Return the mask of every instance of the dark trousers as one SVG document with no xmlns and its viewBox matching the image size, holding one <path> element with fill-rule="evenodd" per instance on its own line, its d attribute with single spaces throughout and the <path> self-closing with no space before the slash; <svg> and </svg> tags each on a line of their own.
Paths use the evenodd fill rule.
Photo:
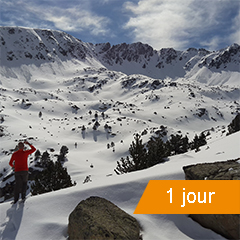
<svg viewBox="0 0 240 240">
<path fill-rule="evenodd" d="M 27 186 L 28 178 L 28 171 L 21 171 L 19 172 L 15 172 L 15 181 L 14 196 L 14 200 L 15 204 L 17 202 L 19 198 L 19 194 L 21 193 L 21 196 L 23 200 L 25 199 L 26 195 Z"/>
</svg>

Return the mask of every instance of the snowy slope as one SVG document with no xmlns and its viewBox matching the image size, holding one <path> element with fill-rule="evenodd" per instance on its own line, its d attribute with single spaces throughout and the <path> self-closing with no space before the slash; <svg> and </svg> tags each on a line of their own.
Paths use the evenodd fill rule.
<svg viewBox="0 0 240 240">
<path fill-rule="evenodd" d="M 77 185 L 67 189 L 28 198 L 25 204 L 12 207 L 9 201 L 0 204 L 0 239 L 66 239 L 68 218 L 70 213 L 81 200 L 93 195 L 105 197 L 132 215 L 149 179 L 184 179 L 182 166 L 195 163 L 234 159 L 239 157 L 239 132 L 226 137 L 227 126 L 240 110 L 239 68 L 239 46 L 235 44 L 228 48 L 212 53 L 205 50 L 190 49 L 184 52 L 168 49 L 157 51 L 146 45 L 139 43 L 131 45 L 112 46 L 108 44 L 95 45 L 83 42 L 67 34 L 56 31 L 22 28 L 1 28 L 0 103 L 0 139 L 1 187 L 13 180 L 13 176 L 6 181 L 2 180 L 12 173 L 8 163 L 17 141 L 27 138 L 42 153 L 47 150 L 54 158 L 63 144 L 69 148 L 68 160 L 64 165 Z M 155 132 L 160 130 L 162 125 L 167 127 L 166 139 L 173 133 L 187 135 L 191 141 L 195 134 L 199 134 L 203 131 L 209 132 L 208 145 L 201 148 L 199 153 L 192 152 L 172 157 L 166 163 L 157 165 L 149 169 L 118 176 L 114 171 L 117 161 L 128 154 L 128 149 L 135 133 L 142 134 L 143 141 L 147 142 Z M 184 215 L 135 215 L 144 228 L 143 239 L 223 239 L 218 235 L 201 227 Z M 83 184 L 86 176 L 90 176 L 91 182 Z M 100 124 L 95 131 L 93 128 L 97 121 Z M 32 167 L 33 155 L 28 161 Z M 105 124 L 111 127 L 106 131 Z M 119 63 L 115 63 L 118 55 Z M 106 147 L 113 143 L 114 147 Z M 145 62 L 146 68 L 141 68 Z M 156 74 L 163 75 L 156 78 Z M 86 130 L 81 130 L 84 125 Z M 155 67 L 160 62 L 159 67 Z"/>
<path fill-rule="evenodd" d="M 208 150 L 205 145 L 199 153 L 191 152 L 171 158 L 169 162 L 155 166 L 149 169 L 129 174 L 118 176 L 105 176 L 105 171 L 104 167 L 98 167 L 98 171 L 102 174 L 102 178 L 84 185 L 80 183 L 74 187 L 54 192 L 28 198 L 24 205 L 12 206 L 8 202 L 0 205 L 1 213 L 1 233 L 2 239 L 32 239 L 66 239 L 67 235 L 67 231 L 68 217 L 70 213 L 80 201 L 91 196 L 101 196 L 111 201 L 130 214 L 132 214 L 149 180 L 156 179 L 162 180 L 165 179 L 184 179 L 184 175 L 182 169 L 184 165 L 202 162 L 211 162 L 220 160 L 237 158 L 240 154 L 238 144 L 240 137 L 239 132 L 225 138 L 221 139 L 209 145 Z M 185 215 L 133 215 L 139 220 L 143 227 L 143 239 L 225 239 L 220 236 L 208 230 L 201 227 Z M 105 159 L 105 167 L 109 159 Z"/>
</svg>

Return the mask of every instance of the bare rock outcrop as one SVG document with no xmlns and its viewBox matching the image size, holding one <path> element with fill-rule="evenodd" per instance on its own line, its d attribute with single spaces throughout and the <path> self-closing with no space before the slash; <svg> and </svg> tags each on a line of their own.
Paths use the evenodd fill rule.
<svg viewBox="0 0 240 240">
<path fill-rule="evenodd" d="M 240 157 L 239 159 L 220 162 L 208 163 L 203 163 L 194 165 L 184 166 L 183 169 L 185 173 L 185 179 L 188 180 L 240 180 Z"/>
<path fill-rule="evenodd" d="M 185 179 L 188 180 L 240 180 L 240 158 L 235 160 L 231 160 L 222 162 L 207 163 L 185 166 L 183 169 L 185 173 Z M 204 227 L 211 229 L 217 233 L 223 236 L 228 239 L 233 239 L 240 240 L 240 214 L 190 214 L 189 216 Z"/>
<path fill-rule="evenodd" d="M 103 198 L 97 197 L 91 197 L 87 199 L 80 202 L 70 215 L 69 217 L 68 232 L 70 240 L 96 239 L 101 240 L 111 240 L 115 239 L 130 240 L 137 240 L 141 239 L 140 232 L 140 226 L 136 219 L 131 216 L 109 201 Z"/>
</svg>

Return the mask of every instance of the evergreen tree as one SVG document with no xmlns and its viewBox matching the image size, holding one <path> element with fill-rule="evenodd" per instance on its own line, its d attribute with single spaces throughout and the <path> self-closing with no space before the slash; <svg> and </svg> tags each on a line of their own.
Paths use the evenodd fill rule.
<svg viewBox="0 0 240 240">
<path fill-rule="evenodd" d="M 203 146 L 207 144 L 206 137 L 204 133 L 202 132 L 199 136 L 199 146 Z"/>
<path fill-rule="evenodd" d="M 56 161 L 54 164 L 55 172 L 54 170 L 55 176 L 56 177 L 52 178 L 54 180 L 53 185 L 53 191 L 68 187 L 73 186 L 70 175 L 68 173 L 66 168 L 64 168 L 60 162 Z"/>
<path fill-rule="evenodd" d="M 36 175 L 34 182 L 31 186 L 31 191 L 32 195 L 35 195 L 57 190 L 73 186 L 70 175 L 67 172 L 66 168 L 63 168 L 62 164 L 58 161 L 54 163 L 51 159 L 50 161 L 48 161 L 46 166 L 43 171 Z"/>
<path fill-rule="evenodd" d="M 120 161 L 121 162 L 117 161 L 117 167 L 113 170 L 118 174 L 120 174 L 135 171 L 147 168 L 147 153 L 144 144 L 142 143 L 142 139 L 140 139 L 140 135 L 137 134 L 134 139 L 136 140 L 134 141 L 132 141 L 132 143 L 129 148 L 130 157 L 128 156 L 125 158 L 121 158 Z"/>
<path fill-rule="evenodd" d="M 67 153 L 68 155 L 68 150 L 69 150 L 67 146 L 62 146 L 60 150 L 60 155 L 58 155 L 58 161 L 62 163 L 64 163 Z"/>
<path fill-rule="evenodd" d="M 42 155 L 40 162 L 40 166 L 44 168 L 48 166 L 48 164 L 51 160 L 50 161 L 50 156 L 48 152 L 46 150 Z"/>
<path fill-rule="evenodd" d="M 40 160 L 41 154 L 39 150 L 37 150 L 34 155 L 35 156 L 34 160 L 36 161 Z"/>
<path fill-rule="evenodd" d="M 165 145 L 160 136 L 156 137 L 152 137 L 148 143 L 147 145 L 148 149 L 147 160 L 147 167 L 150 167 L 154 165 L 159 163 L 164 162 L 164 158 L 167 157 L 166 154 L 166 150 Z"/>
<path fill-rule="evenodd" d="M 182 138 L 181 141 L 180 149 L 180 153 L 184 153 L 188 151 L 189 147 L 189 140 L 187 136 L 186 136 Z"/>
<path fill-rule="evenodd" d="M 171 145 L 169 140 L 167 140 L 164 145 L 165 147 L 165 152 L 166 156 L 171 156 L 172 148 L 171 150 Z"/>
<path fill-rule="evenodd" d="M 171 137 L 169 141 L 169 146 L 171 151 L 171 155 L 173 155 L 180 154 L 185 152 L 186 148 L 188 148 L 187 143 L 188 139 L 186 138 L 182 138 L 182 135 L 181 135 L 175 134 L 177 135 L 171 135 Z"/>
<path fill-rule="evenodd" d="M 65 158 L 66 154 L 68 154 L 68 150 L 69 150 L 67 146 L 62 146 L 60 150 L 60 155 L 63 155 Z"/>
<path fill-rule="evenodd" d="M 120 159 L 120 163 L 119 161 L 117 161 L 117 165 L 116 169 L 113 170 L 118 174 L 121 174 L 129 172 L 135 171 L 135 167 L 133 162 L 131 161 L 130 160 L 128 155 L 126 158 L 121 157 L 123 158 Z"/>
<path fill-rule="evenodd" d="M 194 137 L 194 138 L 190 145 L 191 149 L 192 150 L 196 149 L 198 146 L 198 137 L 196 133 Z"/>
<path fill-rule="evenodd" d="M 132 141 L 132 143 L 129 149 L 130 156 L 132 159 L 132 160 L 135 170 L 140 170 L 146 168 L 147 162 L 147 153 L 145 147 L 142 142 L 142 139 L 140 139 L 140 135 L 138 134 L 136 134 L 135 139 L 134 137 L 135 141 L 136 142 Z"/>
<path fill-rule="evenodd" d="M 195 136 L 193 140 L 190 145 L 192 151 L 193 150 L 194 150 L 195 148 L 196 152 L 200 150 L 199 148 L 207 143 L 205 134 L 203 132 L 199 135 L 201 136 L 195 135 Z"/>
<path fill-rule="evenodd" d="M 129 148 L 130 157 L 128 156 L 125 158 L 121 158 L 120 161 L 117 161 L 117 166 L 114 171 L 118 174 L 144 169 L 165 161 L 164 157 L 165 158 L 171 155 L 181 154 L 187 152 L 189 148 L 199 151 L 199 147 L 206 144 L 206 137 L 204 133 L 201 133 L 199 137 L 195 135 L 194 139 L 190 144 L 187 136 L 183 137 L 179 134 L 173 135 L 172 134 L 170 139 L 164 143 L 162 139 L 162 135 L 155 136 L 151 137 L 147 144 L 147 151 L 145 146 L 142 142 L 142 140 L 138 134 L 135 136 Z"/>
</svg>

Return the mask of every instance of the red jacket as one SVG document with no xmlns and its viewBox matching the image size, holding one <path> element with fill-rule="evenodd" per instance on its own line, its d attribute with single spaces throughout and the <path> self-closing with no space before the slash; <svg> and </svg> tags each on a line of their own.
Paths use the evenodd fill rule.
<svg viewBox="0 0 240 240">
<path fill-rule="evenodd" d="M 34 146 L 30 145 L 31 149 L 29 150 L 23 151 L 25 150 L 21 149 L 13 153 L 9 163 L 10 166 L 15 168 L 15 172 L 24 171 L 28 171 L 28 156 L 33 153 L 36 149 Z"/>
</svg>

